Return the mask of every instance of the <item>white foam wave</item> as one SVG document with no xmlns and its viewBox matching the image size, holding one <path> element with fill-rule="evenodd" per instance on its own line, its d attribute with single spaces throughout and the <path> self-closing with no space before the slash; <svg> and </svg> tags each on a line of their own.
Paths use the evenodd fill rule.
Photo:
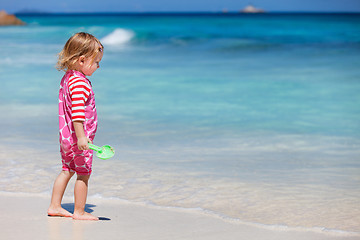
<svg viewBox="0 0 360 240">
<path fill-rule="evenodd" d="M 134 31 L 118 28 L 106 36 L 101 39 L 101 42 L 106 45 L 121 45 L 126 43 L 130 41 L 135 35 Z"/>
</svg>

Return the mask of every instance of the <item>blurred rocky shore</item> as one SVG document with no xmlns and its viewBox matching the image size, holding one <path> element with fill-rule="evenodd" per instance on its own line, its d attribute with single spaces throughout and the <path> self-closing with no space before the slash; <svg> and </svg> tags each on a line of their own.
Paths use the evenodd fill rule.
<svg viewBox="0 0 360 240">
<path fill-rule="evenodd" d="M 6 11 L 2 10 L 0 12 L 0 26 L 15 25 L 24 25 L 26 24 L 15 16 L 16 15 L 8 14 Z"/>
</svg>

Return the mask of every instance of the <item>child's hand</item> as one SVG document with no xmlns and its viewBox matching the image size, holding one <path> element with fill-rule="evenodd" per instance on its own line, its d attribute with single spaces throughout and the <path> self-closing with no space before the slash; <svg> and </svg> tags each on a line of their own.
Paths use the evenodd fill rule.
<svg viewBox="0 0 360 240">
<path fill-rule="evenodd" d="M 92 141 L 88 138 L 86 136 L 84 131 L 83 122 L 79 121 L 74 121 L 73 124 L 77 139 L 77 145 L 79 150 L 89 150 L 89 148 L 88 143 L 92 143 Z"/>
<path fill-rule="evenodd" d="M 78 145 L 78 149 L 81 150 L 89 150 L 88 142 L 89 143 L 91 143 L 91 140 L 86 137 L 80 137 L 82 138 L 78 138 L 77 145 Z"/>
</svg>

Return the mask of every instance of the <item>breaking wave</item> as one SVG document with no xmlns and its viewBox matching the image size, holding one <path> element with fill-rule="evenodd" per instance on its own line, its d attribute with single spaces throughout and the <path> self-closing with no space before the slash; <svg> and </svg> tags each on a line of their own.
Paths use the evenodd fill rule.
<svg viewBox="0 0 360 240">
<path fill-rule="evenodd" d="M 101 39 L 101 42 L 106 45 L 121 45 L 126 43 L 130 41 L 135 35 L 134 31 L 118 28 L 112 32 Z"/>
</svg>

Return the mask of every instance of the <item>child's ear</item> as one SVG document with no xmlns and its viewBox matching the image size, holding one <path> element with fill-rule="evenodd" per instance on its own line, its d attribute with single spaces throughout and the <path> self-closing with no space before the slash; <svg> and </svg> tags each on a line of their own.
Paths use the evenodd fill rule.
<svg viewBox="0 0 360 240">
<path fill-rule="evenodd" d="M 85 63 L 85 56 L 80 56 L 78 62 L 79 60 L 79 64 L 82 65 Z"/>
</svg>

